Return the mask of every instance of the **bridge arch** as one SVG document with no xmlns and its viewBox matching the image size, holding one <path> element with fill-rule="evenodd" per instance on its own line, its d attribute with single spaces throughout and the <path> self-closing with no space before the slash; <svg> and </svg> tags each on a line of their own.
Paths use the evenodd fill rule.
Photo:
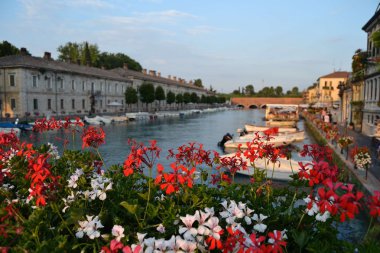
<svg viewBox="0 0 380 253">
<path fill-rule="evenodd" d="M 254 104 L 250 105 L 249 104 L 249 109 L 257 109 L 260 107 L 258 105 Z"/>
<path fill-rule="evenodd" d="M 263 104 L 261 105 L 260 106 L 261 109 L 266 109 L 267 105 L 266 107 L 266 104 Z"/>
<path fill-rule="evenodd" d="M 245 106 L 241 104 L 237 104 L 236 107 L 241 108 L 245 108 Z"/>
</svg>

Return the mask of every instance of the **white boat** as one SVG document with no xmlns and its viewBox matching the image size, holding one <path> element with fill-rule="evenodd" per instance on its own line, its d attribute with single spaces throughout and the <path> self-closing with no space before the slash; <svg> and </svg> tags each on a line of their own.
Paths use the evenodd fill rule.
<svg viewBox="0 0 380 253">
<path fill-rule="evenodd" d="M 99 117 L 101 116 L 90 117 L 84 116 L 84 120 L 87 124 L 94 125 L 110 124 L 112 121 L 113 120 L 109 118 Z"/>
<path fill-rule="evenodd" d="M 287 159 L 279 158 L 277 162 L 273 164 L 270 160 L 266 159 L 256 159 L 253 166 L 250 162 L 242 153 L 241 155 L 243 161 L 247 162 L 248 167 L 247 170 L 238 170 L 236 173 L 244 175 L 251 176 L 254 174 L 255 168 L 265 169 L 267 174 L 267 178 L 272 178 L 272 172 L 273 174 L 273 179 L 282 180 L 293 180 L 290 176 L 299 172 L 301 168 L 298 162 L 292 159 L 288 160 Z M 232 153 L 230 154 L 222 155 L 221 158 L 226 157 L 233 157 L 237 153 Z"/>
<path fill-rule="evenodd" d="M 272 127 L 264 126 L 258 126 L 249 124 L 245 124 L 245 130 L 248 132 L 260 132 L 265 131 L 271 128 Z M 298 130 L 294 127 L 279 127 L 278 130 L 278 132 L 295 132 Z"/>
<path fill-rule="evenodd" d="M 21 129 L 17 128 L 0 128 L 0 133 L 4 133 L 7 134 L 12 132 L 16 134 L 16 136 L 20 136 Z"/>
<path fill-rule="evenodd" d="M 147 112 L 139 112 L 135 113 L 127 113 L 125 114 L 128 119 L 128 120 L 132 121 L 136 120 L 149 119 L 150 114 Z"/>
<path fill-rule="evenodd" d="M 245 138 L 243 138 L 239 137 L 238 139 L 234 140 L 227 141 L 224 145 L 225 148 L 230 149 L 234 149 L 239 147 L 239 145 L 241 149 L 247 149 L 248 147 L 247 142 L 251 142 L 254 138 L 253 135 Z M 274 147 L 282 146 L 285 145 L 285 146 L 290 144 L 295 141 L 295 137 L 294 136 L 282 135 L 278 135 L 280 136 L 276 136 L 270 140 L 266 141 L 262 141 L 266 144 L 273 144 Z"/>
<path fill-rule="evenodd" d="M 298 121 L 299 119 L 299 110 L 298 105 L 294 104 L 266 104 L 266 109 L 265 118 L 266 120 L 281 121 Z"/>
<path fill-rule="evenodd" d="M 282 137 L 286 136 L 286 140 L 290 139 L 294 139 L 294 141 L 301 141 L 305 139 L 305 132 L 303 131 L 298 131 L 296 132 L 280 132 L 276 135 L 272 135 L 271 138 L 276 141 L 277 140 L 281 140 L 285 139 Z M 256 133 L 249 133 L 242 136 L 239 136 L 237 140 L 246 140 L 250 141 L 254 139 L 256 137 Z M 263 132 L 256 132 L 260 135 L 258 136 L 264 136 Z"/>
<path fill-rule="evenodd" d="M 296 125 L 296 121 L 274 121 L 270 120 L 272 121 L 266 121 L 266 125 L 272 127 L 295 127 Z"/>
</svg>

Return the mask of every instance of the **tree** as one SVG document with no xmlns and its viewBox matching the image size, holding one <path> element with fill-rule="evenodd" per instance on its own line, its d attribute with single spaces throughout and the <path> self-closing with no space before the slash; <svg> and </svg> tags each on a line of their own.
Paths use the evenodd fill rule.
<svg viewBox="0 0 380 253">
<path fill-rule="evenodd" d="M 235 95 L 240 95 L 240 89 L 238 90 L 234 90 L 232 93 Z"/>
<path fill-rule="evenodd" d="M 58 59 L 67 62 L 75 63 L 79 63 L 83 65 L 96 66 L 99 56 L 100 53 L 97 45 L 95 44 L 91 44 L 87 42 L 78 43 L 74 42 L 68 42 L 64 45 L 59 46 L 57 50 L 58 50 L 59 54 Z"/>
<path fill-rule="evenodd" d="M 366 69 L 367 65 L 367 58 L 368 56 L 367 52 L 363 52 L 361 49 L 357 49 L 352 59 L 352 72 L 353 78 L 355 81 L 359 81 L 364 79 L 365 72 L 363 71 Z"/>
<path fill-rule="evenodd" d="M 155 98 L 155 90 L 153 84 L 151 83 L 144 82 L 139 88 L 140 100 L 142 103 L 149 104 L 153 102 L 154 102 Z"/>
<path fill-rule="evenodd" d="M 16 47 L 7 41 L 2 41 L 4 42 L 0 43 L 0 57 L 6 56 L 19 54 L 20 50 Z"/>
<path fill-rule="evenodd" d="M 207 97 L 206 96 L 202 94 L 201 99 L 200 98 L 201 103 L 207 103 Z"/>
<path fill-rule="evenodd" d="M 137 90 L 132 87 L 127 87 L 126 91 L 125 92 L 125 100 L 126 104 L 130 105 L 135 104 L 138 102 L 138 97 Z"/>
<path fill-rule="evenodd" d="M 189 92 L 185 92 L 183 95 L 183 101 L 186 105 L 187 104 L 191 102 L 191 96 Z"/>
<path fill-rule="evenodd" d="M 283 96 L 283 88 L 281 86 L 277 86 L 275 89 L 275 95 L 279 97 Z"/>
<path fill-rule="evenodd" d="M 169 105 L 175 102 L 176 98 L 175 94 L 171 91 L 170 90 L 167 94 L 166 99 L 166 101 Z"/>
<path fill-rule="evenodd" d="M 164 89 L 160 86 L 157 86 L 155 90 L 155 100 L 158 100 L 159 102 L 159 109 L 161 105 L 161 101 L 166 99 L 165 93 Z"/>
<path fill-rule="evenodd" d="M 183 95 L 179 93 L 179 94 L 176 95 L 176 103 L 181 104 L 183 103 Z"/>
<path fill-rule="evenodd" d="M 194 86 L 200 87 L 203 88 L 202 80 L 198 78 L 199 79 L 195 79 L 194 82 Z"/>
<path fill-rule="evenodd" d="M 255 94 L 253 85 L 251 84 L 250 84 L 246 86 L 245 89 L 246 95 L 247 95 L 251 96 Z"/>
<path fill-rule="evenodd" d="M 163 88 L 161 86 L 157 86 L 155 90 L 155 99 L 159 101 L 167 99 L 166 98 L 165 93 Z"/>
<path fill-rule="evenodd" d="M 193 103 L 198 103 L 199 102 L 199 98 L 197 94 L 194 92 L 192 92 L 190 96 L 190 101 Z"/>
<path fill-rule="evenodd" d="M 139 72 L 142 70 L 142 66 L 138 62 L 131 58 L 127 55 L 122 53 L 118 53 L 114 54 L 115 53 L 102 52 L 99 56 L 97 64 L 97 67 L 103 67 L 107 69 L 119 68 L 124 67 L 124 64 L 127 64 L 128 69 L 134 70 Z"/>
</svg>

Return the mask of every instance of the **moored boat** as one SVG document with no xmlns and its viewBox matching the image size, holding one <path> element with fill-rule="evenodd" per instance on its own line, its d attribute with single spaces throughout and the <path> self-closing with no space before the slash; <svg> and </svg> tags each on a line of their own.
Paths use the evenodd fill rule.
<svg viewBox="0 0 380 253">
<path fill-rule="evenodd" d="M 292 128 L 296 126 L 296 121 L 266 121 L 266 124 L 271 127 L 292 127 Z"/>
<path fill-rule="evenodd" d="M 243 175 L 251 176 L 254 174 L 255 168 L 261 169 L 261 170 L 265 169 L 267 174 L 267 178 L 272 178 L 273 173 L 273 179 L 290 181 L 293 178 L 289 177 L 294 174 L 298 173 L 301 168 L 298 161 L 292 160 L 293 159 L 288 160 L 283 158 L 280 158 L 274 163 L 267 159 L 256 159 L 253 165 L 250 162 L 242 153 L 241 156 L 243 161 L 247 162 L 247 170 L 239 170 L 235 172 Z M 222 155 L 221 158 L 226 157 L 233 157 L 237 153 L 232 153 L 230 154 Z"/>
<path fill-rule="evenodd" d="M 247 142 L 251 142 L 253 140 L 254 136 L 252 134 L 252 138 L 251 136 L 244 138 L 239 137 L 238 139 L 234 140 L 230 140 L 226 142 L 225 141 L 224 147 L 228 149 L 235 149 L 239 147 L 242 149 L 247 149 L 248 147 Z M 273 144 L 274 147 L 283 146 L 289 145 L 290 144 L 295 141 L 295 137 L 293 136 L 283 135 L 279 135 L 277 136 L 273 136 L 275 137 L 270 140 L 266 141 L 262 141 L 266 144 Z"/>
<path fill-rule="evenodd" d="M 245 124 L 244 126 L 246 131 L 249 132 L 260 132 L 265 131 L 271 128 L 272 127 L 266 126 L 258 126 L 250 124 Z M 278 127 L 278 132 L 296 132 L 297 130 L 297 128 L 293 127 Z"/>
<path fill-rule="evenodd" d="M 274 135 L 271 135 L 271 138 L 275 139 L 273 140 L 277 140 L 284 139 L 280 136 L 286 136 L 286 138 L 290 139 L 294 139 L 294 141 L 301 141 L 305 139 L 305 131 L 299 131 L 295 132 L 280 132 Z M 256 137 L 256 133 L 249 133 L 238 137 L 238 140 L 248 140 L 250 141 Z M 260 136 L 263 136 L 262 132 L 258 132 Z"/>
<path fill-rule="evenodd" d="M 16 136 L 20 136 L 20 132 L 21 132 L 20 128 L 6 127 L 0 127 L 0 133 L 6 133 L 4 134 L 12 133 L 12 132 L 16 134 Z"/>
</svg>

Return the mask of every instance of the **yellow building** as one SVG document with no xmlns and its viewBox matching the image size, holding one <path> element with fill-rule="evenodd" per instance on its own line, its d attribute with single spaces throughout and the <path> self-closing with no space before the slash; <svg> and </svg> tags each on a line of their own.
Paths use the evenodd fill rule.
<svg viewBox="0 0 380 253">
<path fill-rule="evenodd" d="M 349 72 L 343 71 L 337 71 L 324 76 L 319 77 L 318 79 L 317 92 L 318 102 L 324 104 L 331 106 L 334 104 L 340 104 L 339 90 L 338 85 L 342 83 L 347 83 L 347 81 L 349 77 Z"/>
</svg>

